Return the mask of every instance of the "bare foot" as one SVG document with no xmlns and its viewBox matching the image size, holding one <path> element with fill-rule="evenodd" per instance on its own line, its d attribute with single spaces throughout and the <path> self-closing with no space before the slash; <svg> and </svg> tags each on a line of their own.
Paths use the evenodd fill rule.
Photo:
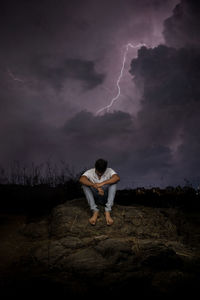
<svg viewBox="0 0 200 300">
<path fill-rule="evenodd" d="M 98 217 L 99 216 L 99 212 L 98 211 L 94 211 L 93 214 L 93 215 L 89 220 L 89 221 L 91 225 L 95 225 Z"/>
<path fill-rule="evenodd" d="M 105 216 L 107 224 L 108 225 L 112 225 L 114 221 L 113 220 L 110 215 L 110 212 L 108 211 L 105 212 Z"/>
</svg>

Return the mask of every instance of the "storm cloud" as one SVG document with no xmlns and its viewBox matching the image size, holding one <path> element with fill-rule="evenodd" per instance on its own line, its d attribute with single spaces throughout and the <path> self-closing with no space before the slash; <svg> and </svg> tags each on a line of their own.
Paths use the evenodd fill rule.
<svg viewBox="0 0 200 300">
<path fill-rule="evenodd" d="M 54 163 L 64 159 L 79 172 L 84 168 L 93 167 L 96 159 L 100 157 L 107 159 L 110 167 L 117 171 L 121 178 L 120 186 L 183 184 L 184 177 L 194 182 L 198 176 L 198 153 L 200 149 L 199 126 L 199 61 L 198 8 L 193 6 L 194 1 L 182 1 L 174 0 L 162 1 L 156 0 L 128 1 L 77 1 L 21 1 L 10 3 L 6 1 L 1 2 L 0 30 L 2 41 L 0 61 L 1 92 L 0 96 L 1 116 L 0 136 L 2 144 L 0 155 L 0 163 L 5 166 L 15 158 L 24 163 L 42 163 L 50 158 Z M 121 95 L 109 111 L 99 115 L 94 115 L 97 110 L 108 105 L 117 92 L 116 84 L 122 65 L 124 49 L 128 41 L 134 44 L 143 43 L 150 46 L 129 51 L 121 84 Z"/>
<path fill-rule="evenodd" d="M 200 25 L 200 5 L 199 1 L 191 0 L 181 0 L 179 4 L 176 5 L 171 16 L 165 20 L 163 34 L 167 45 L 178 48 L 183 47 L 200 47 L 199 31 Z"/>
<path fill-rule="evenodd" d="M 59 57 L 53 57 L 46 55 L 39 57 L 34 57 L 34 58 L 30 65 L 30 69 L 32 70 L 32 74 L 35 74 L 36 78 L 46 81 L 50 85 L 58 89 L 62 88 L 64 82 L 67 86 L 67 79 L 78 80 L 82 82 L 83 89 L 92 89 L 99 85 L 103 83 L 105 75 L 97 73 L 95 70 L 95 62 L 87 60 L 79 59 L 75 58 L 73 59 L 67 58 L 62 61 L 58 61 Z"/>
<path fill-rule="evenodd" d="M 198 116 L 200 108 L 200 90 L 199 86 L 200 74 L 200 50 L 197 46 L 199 42 L 196 35 L 194 48 L 190 42 L 189 45 L 183 37 L 182 44 L 186 47 L 176 48 L 161 45 L 152 49 L 144 47 L 138 51 L 138 58 L 132 60 L 130 72 L 134 77 L 134 82 L 142 89 L 141 108 L 137 116 L 139 128 L 145 137 L 145 142 L 150 144 L 161 145 L 169 149 L 171 154 L 165 162 L 171 165 L 168 169 L 170 175 L 174 182 L 181 181 L 181 178 L 190 178 L 195 185 L 199 180 L 199 169 L 200 129 L 200 122 Z M 176 29 L 176 22 L 172 32 L 168 30 L 168 42 L 170 39 L 170 33 L 173 40 Z M 176 7 L 175 11 L 185 6 L 187 1 L 182 1 L 180 6 Z M 194 9 L 194 23 L 196 19 L 196 12 Z M 173 18 L 180 20 L 174 13 Z M 164 26 L 169 26 L 168 20 Z M 192 9 L 191 12 L 190 21 L 192 20 Z M 185 37 L 184 27 L 182 27 L 183 33 Z M 195 28 L 195 32 L 198 33 L 198 28 Z M 179 33 L 180 27 L 179 25 L 177 29 Z"/>
</svg>

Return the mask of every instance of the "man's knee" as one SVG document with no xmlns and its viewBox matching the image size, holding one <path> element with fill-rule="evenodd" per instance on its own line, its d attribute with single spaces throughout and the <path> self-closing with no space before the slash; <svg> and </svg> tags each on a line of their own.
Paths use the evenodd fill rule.
<svg viewBox="0 0 200 300">
<path fill-rule="evenodd" d="M 84 189 L 88 188 L 88 186 L 83 184 L 82 183 L 81 188 Z"/>
<path fill-rule="evenodd" d="M 106 189 L 112 186 L 115 187 L 117 187 L 117 183 L 114 183 L 110 184 L 106 184 L 103 186 L 101 187 Z"/>
<path fill-rule="evenodd" d="M 83 184 L 80 186 L 84 189 L 85 188 L 90 189 L 94 189 L 94 187 Z"/>
<path fill-rule="evenodd" d="M 85 191 L 86 192 L 90 190 L 95 191 L 92 189 L 94 188 L 83 184 L 81 186 L 84 192 Z"/>
</svg>

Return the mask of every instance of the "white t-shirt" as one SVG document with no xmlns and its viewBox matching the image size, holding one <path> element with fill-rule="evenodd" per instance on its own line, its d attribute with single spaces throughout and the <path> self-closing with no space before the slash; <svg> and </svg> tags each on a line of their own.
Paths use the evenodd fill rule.
<svg viewBox="0 0 200 300">
<path fill-rule="evenodd" d="M 91 182 L 96 183 L 100 183 L 106 180 L 108 180 L 113 176 L 111 175 L 118 174 L 111 168 L 107 168 L 105 172 L 103 174 L 99 180 L 99 178 L 95 171 L 95 168 L 91 168 L 93 169 L 90 169 L 86 171 L 82 174 L 82 176 L 86 176 Z"/>
</svg>

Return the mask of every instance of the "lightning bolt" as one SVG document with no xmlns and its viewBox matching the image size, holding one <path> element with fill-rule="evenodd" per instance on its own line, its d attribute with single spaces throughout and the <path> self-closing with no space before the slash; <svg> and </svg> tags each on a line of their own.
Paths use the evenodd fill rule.
<svg viewBox="0 0 200 300">
<path fill-rule="evenodd" d="M 112 99 L 111 100 L 110 104 L 100 109 L 96 112 L 96 116 L 97 115 L 104 110 L 108 109 L 106 110 L 108 111 L 115 101 L 119 98 L 121 93 L 120 84 L 121 79 L 123 76 L 124 69 L 127 55 L 129 48 L 133 48 L 135 49 L 143 46 L 147 46 L 146 44 L 142 43 L 140 43 L 136 45 L 134 45 L 130 43 L 129 42 L 126 46 L 125 51 L 123 57 L 123 61 L 122 66 L 119 77 L 118 77 L 116 85 L 117 85 L 118 92 L 116 96 Z"/>
</svg>

